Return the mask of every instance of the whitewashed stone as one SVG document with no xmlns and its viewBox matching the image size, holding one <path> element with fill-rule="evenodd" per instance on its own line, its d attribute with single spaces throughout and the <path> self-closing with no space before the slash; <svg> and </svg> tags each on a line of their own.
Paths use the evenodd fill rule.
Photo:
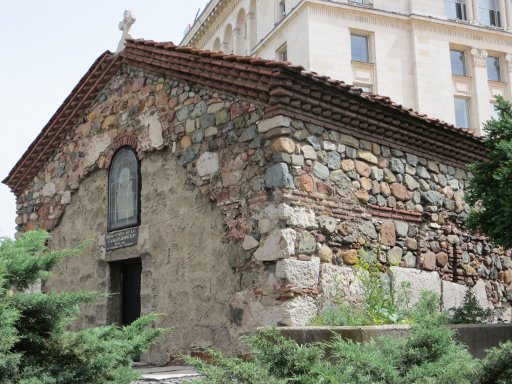
<svg viewBox="0 0 512 384">
<path fill-rule="evenodd" d="M 186 119 L 185 130 L 188 134 L 189 133 L 193 132 L 195 129 L 196 125 L 195 120 L 189 119 L 187 121 Z"/>
<path fill-rule="evenodd" d="M 395 223 L 395 227 L 396 233 L 398 237 L 406 237 L 408 233 L 408 224 L 405 222 L 398 221 L 396 222 Z"/>
<path fill-rule="evenodd" d="M 313 210 L 305 208 L 292 208 L 292 212 L 286 219 L 287 224 L 298 227 L 305 228 L 317 228 L 316 220 L 316 216 Z"/>
<path fill-rule="evenodd" d="M 244 237 L 244 242 L 243 240 L 242 248 L 245 250 L 250 250 L 257 247 L 259 244 L 259 242 L 253 237 L 248 235 Z"/>
<path fill-rule="evenodd" d="M 401 247 L 395 246 L 389 250 L 387 255 L 389 264 L 394 265 L 396 265 L 400 263 L 403 253 L 402 249 Z"/>
<path fill-rule="evenodd" d="M 331 142 L 326 140 L 326 141 L 323 142 L 323 146 L 324 150 L 331 151 L 335 151 L 337 148 L 335 143 Z"/>
<path fill-rule="evenodd" d="M 51 182 L 44 185 L 44 186 L 42 189 L 42 195 L 46 197 L 50 197 L 56 194 L 56 187 L 55 183 Z"/>
<path fill-rule="evenodd" d="M 162 125 L 158 118 L 158 114 L 152 114 L 154 115 L 146 114 L 140 117 L 141 125 L 148 127 L 148 131 L 149 141 L 152 148 L 159 148 L 163 147 L 164 141 L 162 133 L 163 129 Z"/>
<path fill-rule="evenodd" d="M 474 287 L 475 295 L 478 301 L 483 308 L 490 308 L 494 306 L 489 302 L 485 286 L 485 282 L 482 280 L 478 280 Z"/>
<path fill-rule="evenodd" d="M 446 281 L 442 281 L 442 290 L 443 294 L 441 304 L 442 302 L 442 309 L 447 310 L 454 307 L 458 307 L 462 305 L 467 287 L 467 286 L 451 282 Z"/>
<path fill-rule="evenodd" d="M 316 288 L 319 280 L 320 264 L 320 259 L 317 257 L 312 257 L 311 261 L 302 261 L 290 258 L 279 260 L 276 264 L 276 278 L 285 280 L 289 283 L 298 288 Z"/>
<path fill-rule="evenodd" d="M 265 230 L 267 226 L 275 228 L 280 220 L 285 220 L 287 224 L 295 227 L 308 228 L 317 228 L 316 216 L 313 210 L 306 208 L 294 208 L 286 204 L 282 203 L 278 205 L 273 204 L 266 207 L 260 214 L 258 218 L 259 220 L 259 229 L 261 233 L 265 233 L 269 230 Z M 263 224 L 264 228 L 261 228 Z"/>
<path fill-rule="evenodd" d="M 291 159 L 292 165 L 299 166 L 303 166 L 304 164 L 304 157 L 301 155 L 291 155 Z"/>
<path fill-rule="evenodd" d="M 284 314 L 283 319 L 281 323 L 288 326 L 304 326 L 309 324 L 312 319 L 316 316 L 317 312 L 317 307 L 314 298 L 307 296 L 299 296 L 283 304 L 283 308 Z"/>
<path fill-rule="evenodd" d="M 448 186 L 454 191 L 458 191 L 459 189 L 459 181 L 457 179 L 453 179 L 449 181 L 448 182 Z"/>
<path fill-rule="evenodd" d="M 217 102 L 219 103 L 214 103 L 209 105 L 207 111 L 207 113 L 216 113 L 220 111 L 224 108 L 224 103 L 222 102 Z"/>
<path fill-rule="evenodd" d="M 196 164 L 196 168 L 199 176 L 201 177 L 215 173 L 219 170 L 219 160 L 218 153 L 214 152 L 204 152 L 198 159 Z"/>
<path fill-rule="evenodd" d="M 330 234 L 334 232 L 337 228 L 337 222 L 335 218 L 328 216 L 320 216 L 317 218 L 318 226 L 323 230 L 321 231 L 325 234 Z"/>
<path fill-rule="evenodd" d="M 406 174 L 404 178 L 404 183 L 410 191 L 411 190 L 415 190 L 419 188 L 419 184 L 416 180 L 415 178 L 408 174 Z"/>
<path fill-rule="evenodd" d="M 404 281 L 410 284 L 409 296 L 411 305 L 415 304 L 420 300 L 421 292 L 426 290 L 434 292 L 439 297 L 441 297 L 441 280 L 437 272 L 426 272 L 410 268 L 390 267 L 391 278 L 394 279 L 395 288 L 399 290 L 401 285 Z"/>
<path fill-rule="evenodd" d="M 416 168 L 416 175 L 420 177 L 420 178 L 429 179 L 430 179 L 430 175 L 425 167 L 423 166 L 418 165 Z"/>
<path fill-rule="evenodd" d="M 375 166 L 371 167 L 371 175 L 370 175 L 373 180 L 382 181 L 383 179 L 384 174 L 383 170 Z"/>
<path fill-rule="evenodd" d="M 292 229 L 286 228 L 284 229 L 276 229 L 269 234 L 262 242 L 254 254 L 255 260 L 266 261 L 272 261 L 288 257 L 295 253 L 295 248 L 296 232 Z"/>
<path fill-rule="evenodd" d="M 278 163 L 268 168 L 265 173 L 265 188 L 272 188 L 277 187 L 294 188 L 293 178 L 289 172 L 288 166 L 284 163 Z"/>
<path fill-rule="evenodd" d="M 354 272 L 353 268 L 324 263 L 321 267 L 320 285 L 323 295 L 327 302 L 335 302 L 341 300 L 351 302 L 353 303 L 362 301 L 361 300 L 363 292 L 361 283 Z"/>
<path fill-rule="evenodd" d="M 111 136 L 107 133 L 96 135 L 91 137 L 91 140 L 86 151 L 85 150 L 86 156 L 83 162 L 83 168 L 87 168 L 91 166 L 96 162 L 100 155 L 102 153 L 108 148 L 112 141 Z"/>
<path fill-rule="evenodd" d="M 301 149 L 304 159 L 316 160 L 317 159 L 317 155 L 316 152 L 312 146 L 308 145 L 304 145 Z"/>
<path fill-rule="evenodd" d="M 313 168 L 313 174 L 317 177 L 323 180 L 327 180 L 329 177 L 329 169 L 324 165 L 319 162 L 315 162 Z"/>
<path fill-rule="evenodd" d="M 340 143 L 351 146 L 355 148 L 358 148 L 359 146 L 359 140 L 355 138 L 352 136 L 344 134 L 341 134 L 340 137 Z"/>
<path fill-rule="evenodd" d="M 256 327 L 263 326 L 268 326 L 280 324 L 283 322 L 284 313 L 283 309 L 281 305 L 265 306 L 258 301 L 254 301 L 251 297 L 251 300 L 248 305 L 246 313 L 244 313 L 244 318 L 245 326 L 249 329 Z"/>
<path fill-rule="evenodd" d="M 205 133 L 205 137 L 210 137 L 216 135 L 218 132 L 218 130 L 216 126 L 211 126 L 206 129 L 204 133 Z"/>
<path fill-rule="evenodd" d="M 71 201 L 71 191 L 65 191 L 62 195 L 61 200 L 61 204 L 66 205 L 70 203 Z"/>
<path fill-rule="evenodd" d="M 442 308 L 446 310 L 455 307 L 459 307 L 463 305 L 464 297 L 468 288 L 467 286 L 451 282 L 446 281 L 442 281 Z M 475 295 L 481 307 L 486 308 L 492 307 L 492 304 L 488 300 L 485 288 L 485 284 L 483 280 L 479 280 L 475 286 L 473 287 Z"/>
<path fill-rule="evenodd" d="M 358 158 L 362 159 L 370 163 L 374 164 L 378 164 L 378 160 L 376 156 L 372 153 L 369 151 L 365 151 L 362 150 L 358 151 Z"/>
<path fill-rule="evenodd" d="M 289 127 L 291 122 L 290 118 L 289 118 L 285 116 L 279 115 L 271 118 L 262 120 L 257 123 L 258 125 L 258 130 L 260 133 L 264 133 L 274 128 L 283 127 Z"/>
</svg>

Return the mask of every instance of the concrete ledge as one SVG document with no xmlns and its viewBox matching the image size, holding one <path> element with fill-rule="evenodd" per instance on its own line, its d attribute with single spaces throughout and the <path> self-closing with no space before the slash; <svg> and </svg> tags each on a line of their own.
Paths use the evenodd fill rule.
<svg viewBox="0 0 512 384">
<path fill-rule="evenodd" d="M 332 340 L 335 335 L 339 335 L 346 339 L 361 343 L 383 336 L 394 337 L 404 337 L 410 332 L 410 325 L 384 325 L 382 326 L 352 326 L 332 327 L 324 326 L 282 327 L 278 328 L 281 334 L 294 340 L 299 344 L 305 344 Z M 469 351 L 474 357 L 481 358 L 485 356 L 485 351 L 502 343 L 512 339 L 512 324 L 472 324 L 468 325 L 449 325 L 448 327 L 452 329 L 456 332 L 455 337 L 458 341 L 466 345 Z"/>
<path fill-rule="evenodd" d="M 337 326 L 333 327 L 327 326 L 314 326 L 292 327 L 282 327 L 278 328 L 281 334 L 296 341 L 299 344 L 307 344 L 317 342 L 328 341 L 334 338 L 335 335 L 339 335 L 344 338 L 359 343 L 363 343 L 375 338 L 383 336 L 398 337 L 402 337 L 407 335 L 410 329 L 410 325 L 383 325 L 381 326 Z"/>
<path fill-rule="evenodd" d="M 512 340 L 512 324 L 508 323 L 506 324 L 471 324 L 449 325 L 450 328 L 456 331 L 456 339 L 467 346 L 470 352 L 474 357 L 481 358 L 485 356 L 487 349 L 498 346 L 498 345 L 507 341 Z"/>
</svg>

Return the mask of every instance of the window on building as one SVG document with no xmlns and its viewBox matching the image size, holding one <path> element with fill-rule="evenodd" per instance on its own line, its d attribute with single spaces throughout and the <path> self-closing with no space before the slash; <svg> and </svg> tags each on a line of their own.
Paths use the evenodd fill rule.
<svg viewBox="0 0 512 384">
<path fill-rule="evenodd" d="M 479 21 L 483 24 L 487 26 L 501 27 L 500 14 L 499 8 L 497 4 L 496 0 L 478 0 L 479 14 Z"/>
<path fill-rule="evenodd" d="M 288 43 L 285 43 L 276 50 L 276 60 L 279 61 L 288 61 L 287 44 Z"/>
<path fill-rule="evenodd" d="M 109 175 L 108 210 L 108 227 L 109 231 L 126 228 L 139 225 L 140 199 L 140 169 L 139 162 L 135 153 L 131 148 L 121 148 L 115 155 L 111 163 Z"/>
<path fill-rule="evenodd" d="M 469 100 L 468 98 L 454 97 L 455 113 L 455 126 L 463 128 L 469 128 L 470 126 Z"/>
<path fill-rule="evenodd" d="M 466 11 L 466 7 L 465 0 L 445 0 L 445 9 L 446 15 L 448 19 L 457 20 L 467 20 Z"/>
<path fill-rule="evenodd" d="M 363 5 L 368 7 L 372 7 L 373 5 L 373 0 L 348 0 L 349 5 L 350 4 L 357 5 Z"/>
<path fill-rule="evenodd" d="M 451 49 L 450 51 L 450 55 L 451 65 L 452 75 L 461 76 L 466 76 L 465 56 L 464 51 L 457 50 Z"/>
<path fill-rule="evenodd" d="M 499 119 L 499 112 L 496 108 L 496 105 L 494 101 L 491 101 L 490 106 L 491 114 L 491 118 L 498 119 Z"/>
<path fill-rule="evenodd" d="M 278 15 L 278 21 L 282 20 L 286 15 L 286 4 L 285 0 L 280 0 L 278 3 L 278 7 L 277 11 Z"/>
<path fill-rule="evenodd" d="M 488 80 L 501 82 L 500 61 L 499 57 L 489 56 L 487 58 L 487 68 Z"/>
<path fill-rule="evenodd" d="M 356 88 L 360 88 L 363 92 L 370 93 L 372 92 L 372 86 L 367 84 L 362 84 L 354 83 L 354 85 Z"/>
<path fill-rule="evenodd" d="M 369 40 L 367 35 L 356 34 L 352 33 L 351 36 L 351 57 L 352 61 L 365 62 L 370 62 L 369 47 Z"/>
</svg>

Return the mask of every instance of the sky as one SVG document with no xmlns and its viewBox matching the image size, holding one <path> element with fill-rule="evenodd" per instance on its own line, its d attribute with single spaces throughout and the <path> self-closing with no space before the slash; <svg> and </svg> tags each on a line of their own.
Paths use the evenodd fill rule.
<svg viewBox="0 0 512 384">
<path fill-rule="evenodd" d="M 188 24 L 192 24 L 197 13 L 206 6 L 208 0 L 15 0 L 6 0 L 0 9 L 0 129 L 2 133 L 0 141 L 0 180 L 4 179 L 28 147 L 98 56 L 107 50 L 115 51 L 122 34 L 117 26 L 123 17 L 124 10 L 131 10 L 137 20 L 131 30 L 132 37 L 179 43 Z M 13 238 L 15 231 L 16 206 L 14 196 L 6 185 L 0 184 L 0 236 Z"/>
</svg>

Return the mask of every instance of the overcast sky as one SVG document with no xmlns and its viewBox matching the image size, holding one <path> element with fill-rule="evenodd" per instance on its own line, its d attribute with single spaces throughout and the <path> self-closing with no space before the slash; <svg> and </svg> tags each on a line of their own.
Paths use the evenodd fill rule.
<svg viewBox="0 0 512 384">
<path fill-rule="evenodd" d="M 106 50 L 115 51 L 121 35 L 118 26 L 125 9 L 131 10 L 137 20 L 131 31 L 132 37 L 179 43 L 188 24 L 192 24 L 198 10 L 205 7 L 208 0 L 91 0 L 5 0 L 0 11 L 0 107 L 2 135 L 0 141 L 0 180 L 4 179 L 15 164 L 97 57 Z M 13 237 L 15 232 L 15 199 L 9 188 L 1 183 L 0 190 L 0 236 Z"/>
</svg>

